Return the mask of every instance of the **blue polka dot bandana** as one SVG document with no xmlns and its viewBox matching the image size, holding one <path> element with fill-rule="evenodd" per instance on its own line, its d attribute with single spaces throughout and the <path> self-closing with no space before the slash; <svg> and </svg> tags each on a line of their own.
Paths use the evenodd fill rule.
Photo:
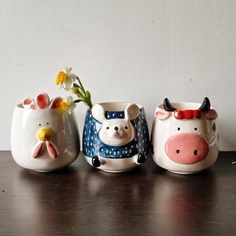
<svg viewBox="0 0 236 236">
<path fill-rule="evenodd" d="M 106 119 L 123 119 L 125 118 L 125 114 L 124 111 L 115 111 L 117 112 L 111 111 L 106 111 L 105 114 Z"/>
</svg>

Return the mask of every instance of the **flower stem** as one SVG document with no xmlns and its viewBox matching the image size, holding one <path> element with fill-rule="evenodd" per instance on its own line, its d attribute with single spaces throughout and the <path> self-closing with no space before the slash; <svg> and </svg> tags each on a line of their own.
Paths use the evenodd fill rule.
<svg viewBox="0 0 236 236">
<path fill-rule="evenodd" d="M 85 92 L 86 93 L 84 88 L 78 76 L 77 75 L 77 79 L 79 83 L 81 89 L 85 96 Z"/>
</svg>

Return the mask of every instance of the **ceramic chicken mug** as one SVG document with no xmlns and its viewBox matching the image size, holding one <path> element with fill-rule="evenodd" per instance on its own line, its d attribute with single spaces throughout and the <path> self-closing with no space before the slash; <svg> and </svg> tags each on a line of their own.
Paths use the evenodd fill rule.
<svg viewBox="0 0 236 236">
<path fill-rule="evenodd" d="M 158 106 L 155 112 L 152 132 L 152 136 L 153 158 L 157 165 L 172 172 L 182 174 L 189 174 L 198 172 L 209 167 L 215 163 L 218 155 L 218 144 L 219 138 L 215 122 L 218 113 L 211 107 L 209 99 L 206 97 L 202 104 L 181 102 L 182 103 L 170 103 L 166 97 L 162 105 Z"/>
<path fill-rule="evenodd" d="M 87 112 L 83 134 L 83 152 L 88 163 L 97 168 L 107 172 L 121 172 L 129 170 L 139 165 L 145 161 L 149 146 L 149 136 L 147 123 L 145 119 L 144 110 L 142 107 L 135 104 L 125 103 L 105 103 L 95 104 L 90 111 L 90 108 Z"/>
<path fill-rule="evenodd" d="M 41 172 L 47 172 L 62 168 L 73 162 L 78 156 L 80 148 L 78 131 L 73 112 L 71 110 L 70 112 L 60 109 L 60 105 L 62 101 L 62 98 L 55 98 L 51 102 L 47 94 L 43 93 L 37 96 L 35 100 L 30 98 L 25 99 L 22 104 L 16 105 L 13 116 L 11 134 L 11 152 L 16 163 L 25 168 Z"/>
</svg>

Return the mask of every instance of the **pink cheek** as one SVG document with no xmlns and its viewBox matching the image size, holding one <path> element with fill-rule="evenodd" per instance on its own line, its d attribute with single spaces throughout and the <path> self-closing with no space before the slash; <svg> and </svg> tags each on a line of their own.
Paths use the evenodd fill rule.
<svg viewBox="0 0 236 236">
<path fill-rule="evenodd" d="M 106 129 L 103 129 L 100 131 L 99 136 L 104 137 L 108 137 L 109 135 L 110 130 L 105 128 Z"/>
</svg>

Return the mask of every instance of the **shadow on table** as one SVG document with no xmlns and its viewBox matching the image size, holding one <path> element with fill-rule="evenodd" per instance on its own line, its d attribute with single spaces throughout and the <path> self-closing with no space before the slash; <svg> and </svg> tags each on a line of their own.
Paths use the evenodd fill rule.
<svg viewBox="0 0 236 236">
<path fill-rule="evenodd" d="M 72 166 L 70 166 L 62 170 L 49 173 L 40 173 L 24 169 L 19 170 L 16 177 L 13 181 L 13 189 L 16 194 L 12 197 L 11 201 L 12 207 L 11 218 L 17 218 L 17 224 L 16 228 L 18 228 L 19 234 L 23 233 L 25 235 L 55 235 L 68 229 L 70 231 L 74 229 L 77 224 L 76 218 L 77 212 L 75 212 L 81 208 L 79 199 L 80 197 L 80 180 L 77 169 Z"/>
<path fill-rule="evenodd" d="M 205 233 L 212 230 L 210 226 L 207 222 L 211 222 L 214 221 L 214 209 L 217 196 L 216 193 L 216 184 L 214 172 L 210 169 L 191 175 L 182 175 L 174 174 L 162 169 L 154 170 L 155 177 L 153 180 L 153 190 L 150 201 L 153 203 L 152 213 L 156 216 L 148 222 L 151 231 L 154 232 L 156 231 L 172 235 L 175 233 L 187 235 L 194 235 L 203 232 Z"/>
<path fill-rule="evenodd" d="M 50 173 L 39 173 L 22 169 L 14 181 L 15 188 L 20 191 L 12 202 L 14 211 L 11 213 L 17 215 L 18 220 L 19 229 L 24 228 L 24 234 L 34 235 L 35 232 L 44 235 L 50 234 L 55 235 L 59 232 L 63 232 L 67 234 L 92 235 L 124 235 L 124 229 L 128 230 L 125 235 L 148 235 L 158 232 L 172 234 L 175 232 L 192 235 L 196 232 L 207 231 L 206 222 L 214 218 L 212 211 L 216 199 L 215 190 L 215 177 L 213 172 L 209 170 L 193 175 L 180 175 L 172 174 L 156 166 L 152 166 L 151 160 L 146 166 L 121 174 L 111 174 L 100 171 L 85 164 L 81 168 L 77 168 L 70 166 L 62 170 Z"/>
</svg>

